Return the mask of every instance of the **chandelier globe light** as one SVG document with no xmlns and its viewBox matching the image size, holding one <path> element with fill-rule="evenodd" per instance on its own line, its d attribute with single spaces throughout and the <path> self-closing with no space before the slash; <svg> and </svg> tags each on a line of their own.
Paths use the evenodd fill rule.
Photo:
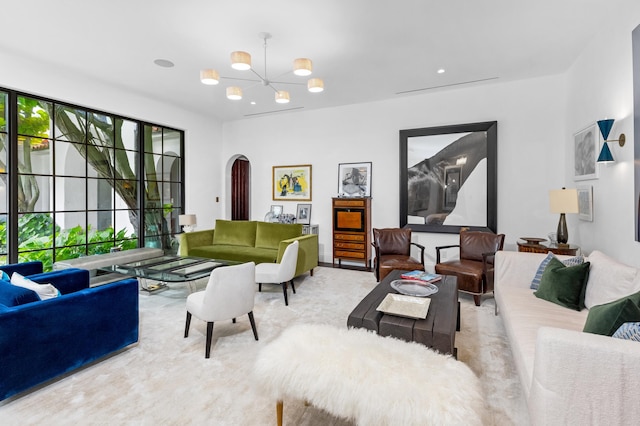
<svg viewBox="0 0 640 426">
<path fill-rule="evenodd" d="M 299 58 L 294 60 L 293 73 L 299 76 L 309 76 L 312 72 L 312 61 L 307 58 Z"/>
<path fill-rule="evenodd" d="M 251 57 L 249 53 L 242 51 L 235 51 L 231 53 L 231 67 L 234 69 L 244 71 L 251 69 Z"/>
<path fill-rule="evenodd" d="M 231 86 L 226 88 L 226 95 L 229 100 L 241 100 L 242 98 L 242 89 L 239 87 L 233 86 Z"/>
<path fill-rule="evenodd" d="M 275 95 L 275 100 L 276 102 L 281 104 L 285 104 L 290 102 L 290 97 L 288 92 L 286 91 L 277 91 Z"/>
<path fill-rule="evenodd" d="M 323 80 L 318 78 L 313 78 L 307 81 L 308 92 L 317 93 L 321 92 L 325 89 L 324 88 Z"/>
<path fill-rule="evenodd" d="M 216 69 L 204 69 L 200 71 L 200 78 L 202 83 L 208 85 L 217 85 L 221 79 L 238 80 L 251 83 L 245 90 L 258 84 L 271 89 L 275 92 L 275 102 L 281 104 L 285 104 L 290 102 L 290 95 L 289 91 L 280 89 L 282 85 L 306 85 L 309 92 L 314 93 L 318 93 L 324 91 L 324 83 L 322 79 L 318 78 L 311 78 L 305 83 L 300 82 L 280 81 L 277 80 L 292 72 L 296 76 L 306 77 L 312 74 L 313 70 L 313 65 L 311 59 L 307 58 L 294 58 L 292 70 L 279 76 L 274 80 L 268 79 L 267 68 L 267 40 L 271 38 L 270 33 L 260 33 L 259 36 L 264 42 L 264 72 L 260 73 L 253 67 L 250 53 L 243 51 L 233 51 L 230 56 L 231 62 L 231 67 L 236 70 L 245 71 L 250 71 L 254 74 L 254 78 L 221 77 Z M 242 88 L 237 86 L 230 86 L 226 88 L 226 95 L 229 100 L 241 100 L 243 97 Z"/>
<path fill-rule="evenodd" d="M 200 78 L 202 83 L 208 85 L 215 85 L 219 84 L 220 77 L 217 71 L 213 69 L 205 69 L 200 71 Z"/>
</svg>

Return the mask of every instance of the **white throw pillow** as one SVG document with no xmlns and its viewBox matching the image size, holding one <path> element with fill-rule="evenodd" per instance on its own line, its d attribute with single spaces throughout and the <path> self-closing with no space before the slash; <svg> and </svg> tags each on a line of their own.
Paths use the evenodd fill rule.
<svg viewBox="0 0 640 426">
<path fill-rule="evenodd" d="M 634 293 L 638 291 L 635 284 L 638 269 L 619 262 L 599 251 L 593 251 L 586 260 L 590 262 L 591 266 L 585 294 L 585 306 L 589 308 L 611 302 Z"/>
<path fill-rule="evenodd" d="M 40 284 L 26 278 L 20 274 L 16 272 L 14 272 L 11 277 L 11 284 L 29 289 L 35 291 L 42 300 L 58 297 L 61 293 L 51 284 Z"/>
</svg>

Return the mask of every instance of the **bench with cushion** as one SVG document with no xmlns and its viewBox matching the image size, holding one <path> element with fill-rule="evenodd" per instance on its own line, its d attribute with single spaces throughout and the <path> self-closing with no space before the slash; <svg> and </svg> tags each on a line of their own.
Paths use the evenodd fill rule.
<svg viewBox="0 0 640 426">
<path fill-rule="evenodd" d="M 276 399 L 277 424 L 281 426 L 283 418 L 283 399 L 288 398 L 304 400 L 338 417 L 350 419 L 361 425 L 483 425 L 484 404 L 479 381 L 470 368 L 450 356 L 442 355 L 419 344 L 381 336 L 363 329 L 342 329 L 327 325 L 299 324 L 290 327 L 260 351 L 255 367 L 255 376 L 265 394 Z"/>
</svg>

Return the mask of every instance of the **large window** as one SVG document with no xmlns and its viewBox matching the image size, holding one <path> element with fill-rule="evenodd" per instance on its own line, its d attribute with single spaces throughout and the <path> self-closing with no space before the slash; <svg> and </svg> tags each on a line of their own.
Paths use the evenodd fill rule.
<svg viewBox="0 0 640 426">
<path fill-rule="evenodd" d="M 110 114 L 12 92 L 0 92 L 1 117 L 0 135 L 0 262 L 41 260 L 47 270 L 57 261 L 87 255 L 105 253 L 116 248 L 124 250 L 144 246 L 172 249 L 173 235 L 178 232 L 177 219 L 183 204 L 183 132 Z"/>
</svg>

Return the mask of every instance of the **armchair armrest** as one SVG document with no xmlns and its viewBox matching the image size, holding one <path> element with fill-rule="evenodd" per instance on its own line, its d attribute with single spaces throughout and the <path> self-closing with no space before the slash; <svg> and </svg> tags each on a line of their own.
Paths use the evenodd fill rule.
<svg viewBox="0 0 640 426">
<path fill-rule="evenodd" d="M 4 265 L 0 266 L 0 270 L 6 273 L 11 277 L 12 273 L 15 272 L 19 273 L 21 275 L 26 276 L 43 273 L 43 267 L 42 262 L 38 261 L 32 261 L 30 262 L 26 262 L 11 264 Z"/>
<path fill-rule="evenodd" d="M 569 424 L 636 424 L 640 414 L 640 406 L 637 399 L 640 394 L 640 378 L 637 373 L 637 367 L 640 363 L 640 345 L 636 342 L 599 335 L 557 328 L 540 327 L 537 336 L 531 387 L 528 402 L 532 425 Z"/>
<path fill-rule="evenodd" d="M 210 229 L 208 230 L 204 230 L 191 232 L 187 232 L 179 234 L 180 241 L 178 254 L 182 256 L 188 256 L 190 250 L 201 246 L 205 246 L 213 244 L 214 233 L 215 229 Z"/>
<path fill-rule="evenodd" d="M 307 234 L 301 236 L 288 239 L 281 241 L 278 248 L 277 262 L 280 262 L 287 246 L 297 240 L 299 242 L 298 259 L 297 259 L 295 276 L 298 276 L 308 271 L 313 275 L 313 268 L 317 267 L 319 258 L 318 249 L 318 234 Z"/>
<path fill-rule="evenodd" d="M 460 244 L 456 244 L 454 245 L 439 246 L 435 247 L 436 251 L 436 264 L 440 263 L 441 257 L 441 250 L 452 248 L 460 248 Z"/>
<path fill-rule="evenodd" d="M 38 274 L 28 276 L 29 279 L 40 284 L 51 284 L 59 290 L 62 295 L 73 293 L 88 288 L 90 283 L 90 273 L 88 270 L 76 268 L 71 268 L 62 270 Z"/>
<path fill-rule="evenodd" d="M 423 245 L 413 242 L 410 244 L 420 249 L 420 260 L 422 265 L 424 266 L 424 254 L 425 248 Z"/>
</svg>

